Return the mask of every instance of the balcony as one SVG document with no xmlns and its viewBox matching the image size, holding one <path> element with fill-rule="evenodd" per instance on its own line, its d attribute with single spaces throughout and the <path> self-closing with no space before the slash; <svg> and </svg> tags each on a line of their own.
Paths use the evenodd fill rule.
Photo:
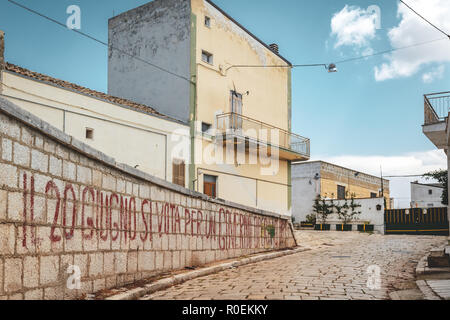
<svg viewBox="0 0 450 320">
<path fill-rule="evenodd" d="M 447 125 L 450 108 L 450 92 L 442 92 L 440 93 L 436 93 L 424 95 L 424 120 L 423 131 L 430 141 L 431 141 L 440 149 L 448 149 L 447 129 Z"/>
<path fill-rule="evenodd" d="M 221 141 L 225 144 L 231 140 L 235 144 L 245 143 L 246 150 L 254 146 L 258 151 L 263 150 L 269 155 L 275 156 L 277 152 L 280 159 L 292 161 L 305 161 L 310 159 L 310 141 L 309 139 L 263 122 L 241 115 L 234 113 L 217 115 L 217 123 L 216 140 Z"/>
</svg>

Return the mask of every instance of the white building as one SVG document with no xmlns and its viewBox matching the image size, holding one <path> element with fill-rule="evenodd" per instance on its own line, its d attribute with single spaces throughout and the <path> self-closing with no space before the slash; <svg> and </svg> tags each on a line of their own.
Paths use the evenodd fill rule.
<svg viewBox="0 0 450 320">
<path fill-rule="evenodd" d="M 411 182 L 411 208 L 424 208 L 441 207 L 446 206 L 442 204 L 442 194 L 444 190 L 443 186 L 440 184 L 422 184 L 416 181 L 417 182 Z"/>
</svg>

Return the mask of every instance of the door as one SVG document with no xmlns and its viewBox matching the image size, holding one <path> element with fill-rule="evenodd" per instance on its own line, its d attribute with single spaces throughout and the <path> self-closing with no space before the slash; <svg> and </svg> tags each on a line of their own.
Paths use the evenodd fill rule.
<svg viewBox="0 0 450 320">
<path fill-rule="evenodd" d="M 242 113 L 242 94 L 240 94 L 235 91 L 231 91 L 231 98 L 230 96 L 231 104 L 231 110 L 232 114 L 231 123 L 231 128 L 236 130 L 237 129 L 242 129 L 242 117 L 241 119 Z"/>
</svg>

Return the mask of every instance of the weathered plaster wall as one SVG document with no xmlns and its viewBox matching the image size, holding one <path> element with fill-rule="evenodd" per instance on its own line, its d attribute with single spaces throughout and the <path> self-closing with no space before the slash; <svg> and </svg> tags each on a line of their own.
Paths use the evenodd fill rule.
<svg viewBox="0 0 450 320">
<path fill-rule="evenodd" d="M 258 210 L 223 201 L 212 200 L 203 195 L 171 184 L 122 164 L 69 136 L 0 97 L 0 299 L 70 299 L 88 293 L 129 283 L 168 271 L 258 252 L 295 246 L 291 225 L 288 219 L 277 214 Z M 67 282 L 72 265 L 79 267 L 81 272 L 81 286 L 79 290 L 68 289 Z M 274 237 L 270 237 L 269 227 L 274 226 Z"/>
<path fill-rule="evenodd" d="M 190 1 L 170 0 L 156 0 L 147 4 L 124 13 L 109 20 L 109 43 L 114 49 L 110 49 L 108 71 L 108 93 L 117 96 L 148 105 L 163 113 L 185 122 L 189 122 L 190 83 L 185 79 L 190 80 L 190 32 L 191 10 Z M 130 54 L 186 78 L 181 79 L 130 56 Z"/>
<path fill-rule="evenodd" d="M 442 204 L 442 195 L 444 188 L 415 183 L 411 183 L 411 207 L 419 208 L 438 207 L 443 207 L 446 206 Z M 429 195 L 429 190 L 431 190 L 433 194 Z"/>
<path fill-rule="evenodd" d="M 316 174 L 320 175 L 321 164 L 317 162 L 312 162 L 310 163 L 305 163 L 300 166 L 298 165 L 292 165 L 292 214 L 295 218 L 297 223 L 301 222 L 306 220 L 306 216 L 312 213 L 312 207 L 316 198 L 320 193 L 320 179 L 315 179 Z"/>
</svg>

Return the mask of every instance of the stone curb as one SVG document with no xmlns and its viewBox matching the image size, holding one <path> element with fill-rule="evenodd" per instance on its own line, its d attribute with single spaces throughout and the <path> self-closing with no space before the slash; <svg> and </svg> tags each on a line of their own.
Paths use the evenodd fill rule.
<svg viewBox="0 0 450 320">
<path fill-rule="evenodd" d="M 254 263 L 277 258 L 302 252 L 308 251 L 311 249 L 297 248 L 296 249 L 280 251 L 266 254 L 262 254 L 255 256 L 225 263 L 214 266 L 208 267 L 193 271 L 176 275 L 171 277 L 162 279 L 139 288 L 134 289 L 107 298 L 104 300 L 135 300 L 146 295 L 162 290 L 166 289 L 175 285 L 180 284 L 193 279 L 213 274 L 229 269 Z"/>
<path fill-rule="evenodd" d="M 417 280 L 416 283 L 418 287 L 424 296 L 424 299 L 427 300 L 441 300 L 441 298 L 437 295 L 434 292 L 428 285 L 425 280 Z"/>
<path fill-rule="evenodd" d="M 427 280 L 417 280 L 416 283 L 423 295 L 425 300 L 441 300 L 441 298 L 437 295 L 435 293 L 429 286 L 426 281 Z M 418 276 L 422 276 L 427 274 L 440 273 L 439 269 L 437 270 L 430 271 L 428 267 L 428 257 L 429 255 L 427 254 L 419 260 L 418 264 L 417 264 L 415 272 L 416 272 L 416 277 Z"/>
<path fill-rule="evenodd" d="M 426 255 L 420 259 L 417 265 L 415 270 L 416 276 L 422 275 L 425 274 L 425 269 L 427 266 L 428 254 Z"/>
</svg>

